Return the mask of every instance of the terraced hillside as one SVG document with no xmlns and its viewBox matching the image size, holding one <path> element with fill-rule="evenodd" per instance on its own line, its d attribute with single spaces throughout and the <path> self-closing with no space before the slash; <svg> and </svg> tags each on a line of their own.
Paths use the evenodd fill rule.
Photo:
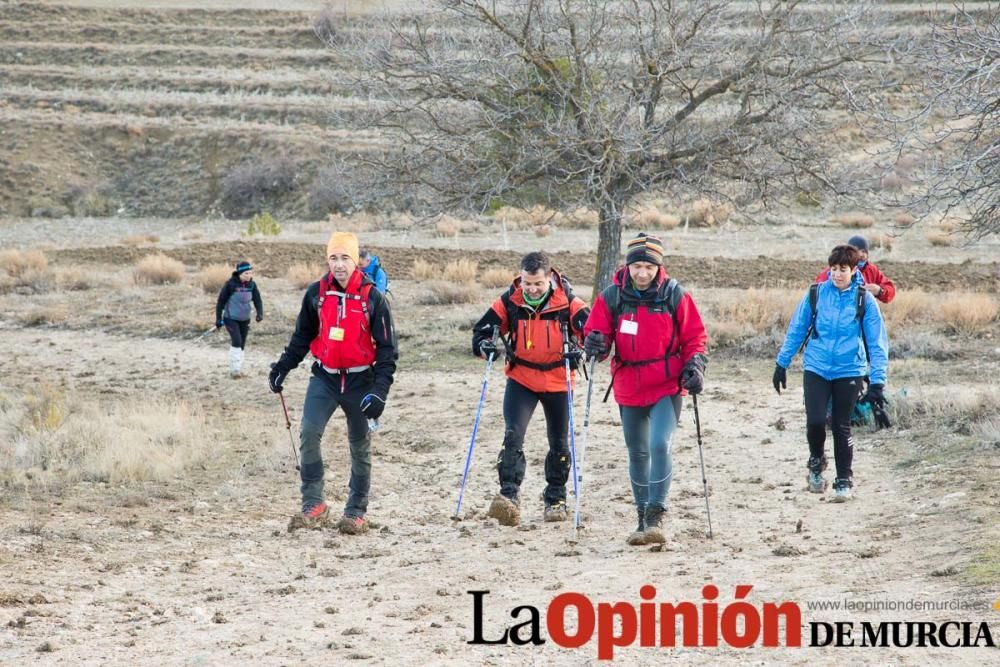
<svg viewBox="0 0 1000 667">
<path fill-rule="evenodd" d="M 290 209 L 301 213 L 317 171 L 337 152 L 362 148 L 372 138 L 351 130 L 353 101 L 336 83 L 346 64 L 320 42 L 311 29 L 312 13 L 299 11 L 235 11 L 115 9 L 18 4 L 0 10 L 0 123 L 6 128 L 0 140 L 0 215 L 59 215 L 72 209 L 81 192 L 96 192 L 126 215 L 181 216 L 206 213 L 218 205 L 220 180 L 245 160 L 289 159 L 297 166 Z"/>
</svg>

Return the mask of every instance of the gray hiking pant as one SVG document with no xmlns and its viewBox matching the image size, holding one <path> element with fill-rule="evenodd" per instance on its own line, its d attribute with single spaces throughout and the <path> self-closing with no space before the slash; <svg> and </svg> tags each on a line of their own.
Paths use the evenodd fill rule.
<svg viewBox="0 0 1000 667">
<path fill-rule="evenodd" d="M 361 400 L 369 390 L 370 386 L 341 393 L 338 375 L 314 368 L 313 375 L 309 381 L 304 404 L 300 436 L 300 451 L 302 507 L 304 512 L 324 500 L 324 471 L 321 450 L 321 441 L 327 424 L 338 406 L 342 409 L 347 421 L 348 437 L 351 456 L 351 471 L 348 497 L 344 512 L 348 516 L 364 516 L 367 509 L 371 469 L 370 437 L 367 420 L 359 405 Z"/>
</svg>

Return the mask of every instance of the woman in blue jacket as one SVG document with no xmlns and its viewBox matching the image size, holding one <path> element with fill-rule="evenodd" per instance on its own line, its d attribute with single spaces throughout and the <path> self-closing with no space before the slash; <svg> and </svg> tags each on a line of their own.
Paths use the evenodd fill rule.
<svg viewBox="0 0 1000 667">
<path fill-rule="evenodd" d="M 850 245 L 841 245 L 834 248 L 828 259 L 829 278 L 815 287 L 815 311 L 808 291 L 801 300 L 791 320 L 781 349 L 777 356 L 773 379 L 774 388 L 780 394 L 782 388 L 787 388 L 786 371 L 797 351 L 805 346 L 803 385 L 807 422 L 807 435 L 810 451 L 807 480 L 810 492 L 824 493 L 827 482 L 821 475 L 827 464 L 824 450 L 826 435 L 825 425 L 827 404 L 832 399 L 832 428 L 836 469 L 833 502 L 844 502 L 851 497 L 853 444 L 850 419 L 864 376 L 869 374 L 870 386 L 865 398 L 878 409 L 884 409 L 883 389 L 885 384 L 888 356 L 888 338 L 882 317 L 875 299 L 863 286 L 863 280 L 856 270 L 861 254 Z"/>
</svg>

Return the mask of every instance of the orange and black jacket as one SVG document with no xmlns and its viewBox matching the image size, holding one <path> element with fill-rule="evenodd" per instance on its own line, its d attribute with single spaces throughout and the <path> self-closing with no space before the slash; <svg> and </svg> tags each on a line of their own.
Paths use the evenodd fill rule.
<svg viewBox="0 0 1000 667">
<path fill-rule="evenodd" d="M 571 337 L 582 341 L 582 331 L 590 311 L 586 303 L 573 295 L 570 282 L 553 269 L 550 275 L 551 289 L 548 296 L 536 309 L 525 303 L 519 277 L 515 279 L 510 288 L 499 297 L 473 328 L 473 353 L 480 357 L 479 347 L 482 341 L 491 337 L 494 326 L 499 326 L 501 335 L 507 337 L 510 352 L 505 363 L 505 372 L 508 377 L 534 392 L 566 392 L 566 381 L 563 360 L 563 340 L 561 327 L 564 322 L 568 326 Z"/>
</svg>

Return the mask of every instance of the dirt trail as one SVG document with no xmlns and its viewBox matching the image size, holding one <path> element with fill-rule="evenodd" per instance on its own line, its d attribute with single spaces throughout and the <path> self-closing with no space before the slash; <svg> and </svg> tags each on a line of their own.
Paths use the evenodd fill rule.
<svg viewBox="0 0 1000 667">
<path fill-rule="evenodd" d="M 536 418 L 527 436 L 528 474 L 523 487 L 525 524 L 519 529 L 504 529 L 481 517 L 496 486 L 491 464 L 502 437 L 500 372 L 494 373 L 465 504 L 470 516 L 460 523 L 450 521 L 481 376 L 479 371 L 407 371 L 405 359 L 375 446 L 371 518 L 378 528 L 367 536 L 349 539 L 328 531 L 285 533 L 288 515 L 297 505 L 297 480 L 288 463 L 288 444 L 276 399 L 265 388 L 266 363 L 276 351 L 252 348 L 247 357 L 250 379 L 224 379 L 224 345 L 91 334 L 83 346 L 74 331 L 6 329 L 4 343 L 19 354 L 5 365 L 5 376 L 23 382 L 58 381 L 80 396 L 198 398 L 229 437 L 216 443 L 225 465 L 135 492 L 82 483 L 51 497 L 42 492 L 9 494 L 0 506 L 0 559 L 7 574 L 3 590 L 24 600 L 40 593 L 47 602 L 1 607 L 0 660 L 10 664 L 40 655 L 45 662 L 197 664 L 312 664 L 371 659 L 384 664 L 595 664 L 595 644 L 573 651 L 554 647 L 472 646 L 472 590 L 490 590 L 485 613 L 486 636 L 499 635 L 517 604 L 545 608 L 558 592 L 581 591 L 595 601 L 638 600 L 639 586 L 653 584 L 659 601 L 701 600 L 701 586 L 713 581 L 728 602 L 737 584 L 753 584 L 753 602 L 796 600 L 806 620 L 844 620 L 845 613 L 806 611 L 806 601 L 969 597 L 953 580 L 928 576 L 940 563 L 937 545 L 960 542 L 962 526 L 919 515 L 879 451 L 883 435 L 859 435 L 855 460 L 857 500 L 834 505 L 804 491 L 805 446 L 799 392 L 778 396 L 762 390 L 765 364 L 713 366 L 700 406 L 715 539 L 708 540 L 691 406 L 675 439 L 667 550 L 657 553 L 623 543 L 634 521 L 627 483 L 627 461 L 614 405 L 595 401 L 583 497 L 585 533 L 574 540 L 568 525 L 541 523 L 543 425 Z M 810 665 L 842 658 L 842 653 L 823 649 L 795 652 L 629 648 L 615 652 L 621 664 L 659 664 L 673 656 L 689 664 L 772 661 Z M 854 664 L 985 664 L 995 650 L 881 650 L 852 652 Z M 325 439 L 328 493 L 336 509 L 343 502 L 347 459 L 343 424 L 336 415 Z M 290 404 L 298 414 L 307 374 L 299 368 L 286 383 Z M 148 494 L 150 505 L 111 501 L 123 493 Z M 907 620 L 935 620 L 935 613 L 909 612 Z M 35 653 L 47 641 L 55 652 Z M 608 382 L 602 367 L 597 386 Z"/>
</svg>

